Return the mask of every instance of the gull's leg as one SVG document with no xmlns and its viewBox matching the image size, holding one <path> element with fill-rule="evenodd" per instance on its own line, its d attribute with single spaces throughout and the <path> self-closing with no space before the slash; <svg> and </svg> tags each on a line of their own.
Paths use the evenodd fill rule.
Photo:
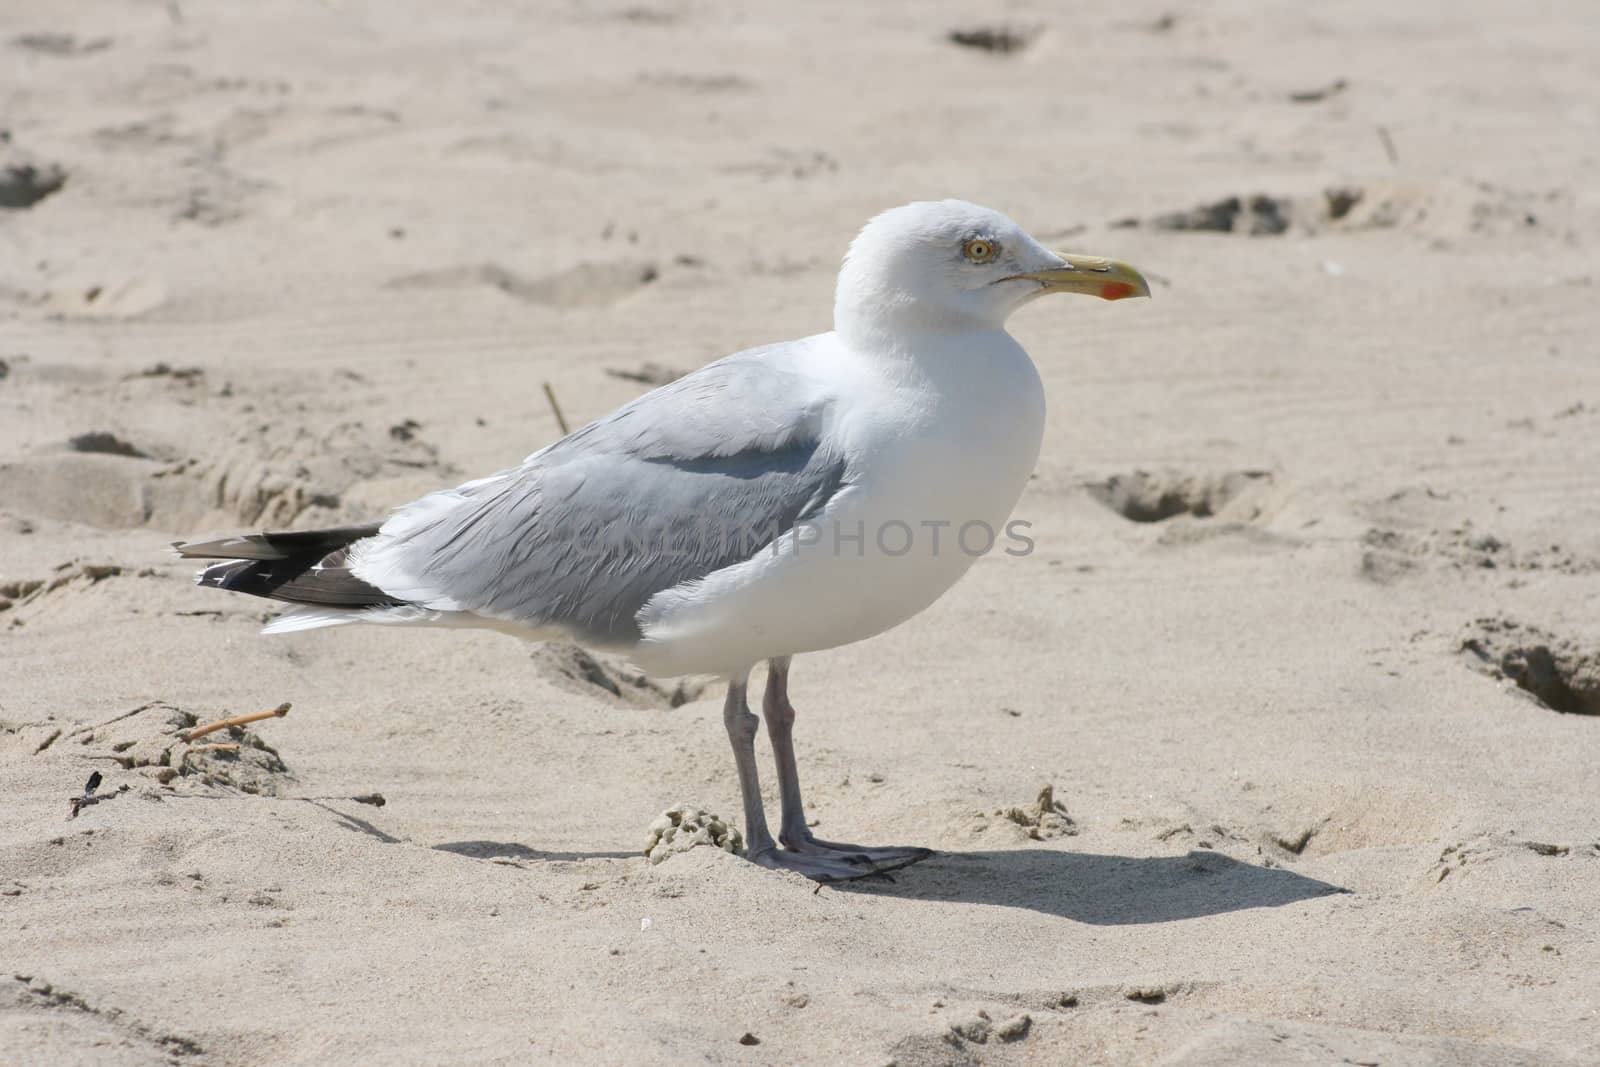
<svg viewBox="0 0 1600 1067">
<path fill-rule="evenodd" d="M 734 752 L 742 799 L 745 825 L 745 844 L 748 858 L 759 865 L 772 869 L 792 870 L 819 881 L 843 880 L 861 877 L 875 873 L 874 868 L 862 861 L 853 861 L 838 855 L 810 855 L 778 849 L 771 835 L 765 818 L 754 754 L 754 740 L 760 720 L 749 711 L 746 701 L 747 676 L 730 680 L 724 711 L 724 720 Z"/>
<path fill-rule="evenodd" d="M 875 871 L 891 870 L 908 865 L 933 855 L 930 849 L 913 847 L 869 847 L 825 841 L 815 837 L 807 826 L 799 783 L 792 733 L 795 711 L 788 699 L 787 688 L 789 656 L 770 660 L 763 706 L 776 763 L 781 804 L 781 817 L 779 838 L 785 850 L 804 855 L 842 857 L 866 862 Z"/>
</svg>

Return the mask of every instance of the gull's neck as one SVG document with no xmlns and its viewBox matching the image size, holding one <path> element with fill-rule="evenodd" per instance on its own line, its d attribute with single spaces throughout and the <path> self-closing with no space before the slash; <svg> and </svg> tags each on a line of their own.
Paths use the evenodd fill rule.
<svg viewBox="0 0 1600 1067">
<path fill-rule="evenodd" d="M 849 359 L 870 369 L 874 378 L 893 389 L 947 397 L 958 403 L 1037 378 L 1027 354 L 1001 326 L 971 320 L 940 326 L 873 323 L 865 329 L 859 321 L 834 332 Z"/>
<path fill-rule="evenodd" d="M 916 358 L 918 354 L 940 351 L 948 347 L 952 339 L 976 335 L 1004 333 L 1003 323 L 995 322 L 990 316 L 974 314 L 963 309 L 941 306 L 890 296 L 869 306 L 863 301 L 836 301 L 834 331 L 847 347 L 860 354 L 890 358 Z"/>
</svg>

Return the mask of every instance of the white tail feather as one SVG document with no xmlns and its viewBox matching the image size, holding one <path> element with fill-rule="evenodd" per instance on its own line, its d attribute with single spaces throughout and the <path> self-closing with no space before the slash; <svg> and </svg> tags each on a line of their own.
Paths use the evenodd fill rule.
<svg viewBox="0 0 1600 1067">
<path fill-rule="evenodd" d="M 314 608 L 295 608 L 269 621 L 262 629 L 261 634 L 281 634 L 317 628 L 343 625 L 362 621 L 366 611 L 318 607 Z"/>
<path fill-rule="evenodd" d="M 468 615 L 461 618 L 411 605 L 371 608 L 345 608 L 314 606 L 295 607 L 267 623 L 261 632 L 265 634 L 277 634 L 356 623 L 399 625 L 491 625 Z M 473 619 L 471 623 L 462 620 Z"/>
</svg>

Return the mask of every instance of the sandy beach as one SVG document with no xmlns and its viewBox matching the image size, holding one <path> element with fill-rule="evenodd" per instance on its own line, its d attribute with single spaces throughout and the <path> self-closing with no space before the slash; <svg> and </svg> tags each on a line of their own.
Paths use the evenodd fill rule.
<svg viewBox="0 0 1600 1067">
<path fill-rule="evenodd" d="M 1600 1060 L 1600 38 L 1592 4 L 1175 3 L 746 5 L 695 0 L 373 5 L 11 0 L 0 17 L 0 1065 L 657 1064 L 1582 1065 Z M 359 627 L 262 638 L 268 602 L 197 589 L 172 540 L 373 520 L 417 495 L 512 465 L 561 434 L 545 383 L 574 427 L 725 353 L 828 329 L 839 256 L 866 218 L 897 203 L 952 195 L 1001 209 L 1052 246 L 1135 262 L 1153 281 L 1152 301 L 1042 301 L 1011 320 L 1042 374 L 1051 410 L 1042 458 L 1015 515 L 1031 524 L 1032 553 L 988 556 L 934 608 L 879 638 L 795 661 L 800 767 L 819 834 L 939 850 L 893 879 L 821 886 L 708 847 L 646 861 L 646 827 L 675 804 L 739 814 L 718 685 L 641 678 L 622 661 L 489 633 Z M 289 713 L 187 744 L 189 726 L 286 702 Z"/>
</svg>

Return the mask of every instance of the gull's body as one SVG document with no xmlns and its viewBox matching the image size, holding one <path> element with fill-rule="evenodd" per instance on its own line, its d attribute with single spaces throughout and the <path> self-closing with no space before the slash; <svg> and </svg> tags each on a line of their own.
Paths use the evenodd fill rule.
<svg viewBox="0 0 1600 1067">
<path fill-rule="evenodd" d="M 1004 216 L 962 201 L 895 208 L 869 223 L 853 245 L 840 274 L 833 332 L 732 355 L 651 393 L 527 458 L 521 465 L 404 506 L 379 527 L 264 535 L 179 547 L 183 554 L 227 559 L 202 571 L 199 582 L 289 601 L 298 607 L 267 626 L 269 633 L 354 622 L 486 626 L 534 637 L 562 636 L 626 654 L 652 675 L 716 674 L 730 681 L 725 715 L 740 774 L 751 859 L 821 878 L 858 876 L 921 859 L 925 849 L 863 849 L 818 841 L 806 830 L 793 754 L 786 683 L 790 656 L 871 638 L 929 607 L 986 551 L 1000 551 L 1008 519 L 1037 459 L 1046 414 L 1042 387 L 1030 358 L 1002 328 L 1009 311 L 1046 291 L 1065 290 L 1105 296 L 1148 295 L 1141 277 L 1119 263 L 1048 253 Z M 744 705 L 747 675 L 763 660 L 770 666 L 764 706 L 777 759 L 783 810 L 780 850 L 765 826 L 753 757 L 754 718 Z"/>
<path fill-rule="evenodd" d="M 656 673 L 736 673 L 766 659 L 854 643 L 892 628 L 933 604 L 979 557 L 956 544 L 957 531 L 967 522 L 1002 530 L 1037 459 L 1044 422 L 1044 392 L 1031 362 L 1016 344 L 996 348 L 982 375 L 967 348 L 992 338 L 953 337 L 939 341 L 946 351 L 923 373 L 864 357 L 831 332 L 784 352 L 807 381 L 843 462 L 841 486 L 807 521 L 808 530 L 685 588 L 666 590 L 644 605 L 643 638 L 630 652 L 643 668 Z"/>
</svg>

